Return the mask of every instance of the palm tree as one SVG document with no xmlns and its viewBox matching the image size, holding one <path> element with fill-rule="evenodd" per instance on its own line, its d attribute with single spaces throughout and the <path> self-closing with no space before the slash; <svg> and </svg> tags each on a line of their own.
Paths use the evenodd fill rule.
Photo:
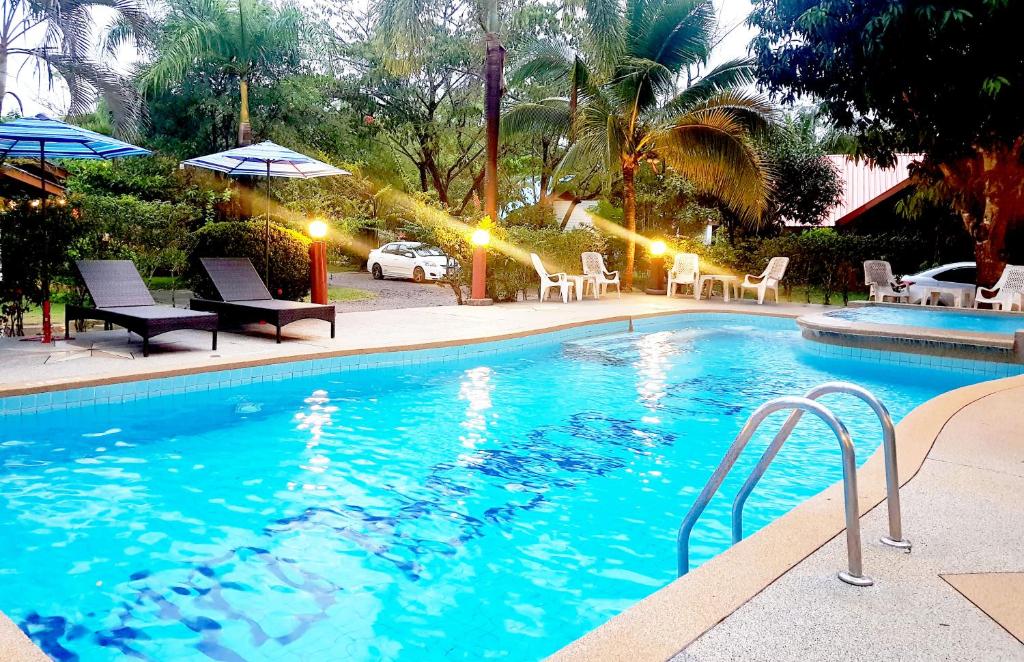
<svg viewBox="0 0 1024 662">
<path fill-rule="evenodd" d="M 239 145 L 247 145 L 252 141 L 249 111 L 249 84 L 260 71 L 279 64 L 282 55 L 297 55 L 302 14 L 296 6 L 289 4 L 276 8 L 265 0 L 186 0 L 172 5 L 157 47 L 157 57 L 140 78 L 144 85 L 165 89 L 181 82 L 192 68 L 200 64 L 213 62 L 229 74 L 238 78 L 240 94 Z"/>
<path fill-rule="evenodd" d="M 122 43 L 145 36 L 149 31 L 150 22 L 140 0 L 1 0 L 0 5 L 0 107 L 9 94 L 21 105 L 21 100 L 6 88 L 11 57 L 25 58 L 43 72 L 48 80 L 61 79 L 67 86 L 70 96 L 69 115 L 88 113 L 99 97 L 113 117 L 115 133 L 129 138 L 137 129 L 143 112 L 142 100 L 129 81 L 108 66 L 97 60 L 94 50 L 95 25 L 93 19 L 93 9 L 100 7 L 112 8 L 114 15 L 104 34 L 106 50 L 111 54 Z"/>
<path fill-rule="evenodd" d="M 506 114 L 503 126 L 510 133 L 560 125 L 571 145 L 558 168 L 558 174 L 598 167 L 611 178 L 621 179 L 627 245 L 624 287 L 632 287 L 636 237 L 636 173 L 643 163 L 664 163 L 689 179 L 703 193 L 714 196 L 743 220 L 756 223 L 764 207 L 769 187 L 767 170 L 752 140 L 752 131 L 772 120 L 775 111 L 766 98 L 743 89 L 753 81 L 753 65 L 748 59 L 731 60 L 696 78 L 690 74 L 706 64 L 711 50 L 716 19 L 710 0 L 627 0 L 623 13 L 603 2 L 584 3 L 591 26 L 584 54 L 561 44 L 537 43 L 518 65 L 518 76 L 563 80 L 568 97 L 520 104 Z"/>
</svg>

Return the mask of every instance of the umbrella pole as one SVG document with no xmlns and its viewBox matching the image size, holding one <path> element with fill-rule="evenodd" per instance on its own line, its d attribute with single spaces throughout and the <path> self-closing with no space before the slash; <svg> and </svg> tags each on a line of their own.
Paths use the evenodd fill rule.
<svg viewBox="0 0 1024 662">
<path fill-rule="evenodd" d="M 49 257 L 49 229 L 47 222 L 47 204 L 45 184 L 45 142 L 40 140 L 40 173 L 41 195 L 41 209 L 43 230 L 44 234 L 43 241 L 42 285 L 43 295 L 42 309 L 43 319 L 43 335 L 42 342 L 48 344 L 52 342 L 51 304 L 50 300 Z"/>
<path fill-rule="evenodd" d="M 270 249 L 270 216 L 271 212 L 270 191 L 270 176 L 271 165 L 269 160 L 267 160 L 267 174 L 266 189 L 267 207 L 265 229 L 265 279 L 268 290 L 270 289 L 269 273 L 270 273 L 269 263 Z"/>
</svg>

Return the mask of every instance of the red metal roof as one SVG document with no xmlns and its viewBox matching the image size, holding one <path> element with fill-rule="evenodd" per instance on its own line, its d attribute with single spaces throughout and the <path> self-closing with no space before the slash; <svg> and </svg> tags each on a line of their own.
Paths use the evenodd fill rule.
<svg viewBox="0 0 1024 662">
<path fill-rule="evenodd" d="M 864 161 L 858 162 L 851 157 L 843 155 L 829 155 L 828 157 L 839 171 L 843 185 L 843 202 L 833 208 L 823 226 L 839 226 L 851 221 L 869 209 L 898 193 L 910 185 L 909 176 L 909 165 L 919 159 L 919 154 L 898 154 L 894 167 L 883 169 Z"/>
<path fill-rule="evenodd" d="M 910 185 L 909 174 L 909 165 L 919 159 L 921 155 L 911 154 L 898 154 L 893 168 L 880 168 L 865 161 L 858 162 L 852 157 L 844 155 L 828 155 L 827 157 L 838 170 L 842 184 L 842 202 L 832 209 L 821 226 L 826 227 L 841 226 L 853 220 L 868 210 L 904 190 Z M 799 227 L 797 223 L 787 221 L 786 226 Z"/>
</svg>

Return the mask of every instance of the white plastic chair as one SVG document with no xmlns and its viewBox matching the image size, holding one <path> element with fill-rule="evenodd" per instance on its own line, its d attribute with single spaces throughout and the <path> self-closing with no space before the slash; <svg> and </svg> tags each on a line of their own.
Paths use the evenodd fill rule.
<svg viewBox="0 0 1024 662">
<path fill-rule="evenodd" d="M 700 276 L 698 255 L 691 253 L 680 253 L 675 256 L 672 269 L 668 273 L 666 293 L 669 297 L 674 296 L 676 288 L 686 285 L 690 285 L 693 293 L 696 294 Z"/>
<path fill-rule="evenodd" d="M 903 301 L 910 302 L 909 288 L 898 290 L 894 287 L 895 278 L 892 272 L 890 263 L 883 260 L 866 260 L 864 263 L 865 285 L 869 286 L 869 299 L 882 304 L 886 298 L 894 299 L 898 302 Z"/>
<path fill-rule="evenodd" d="M 1014 265 L 1006 265 L 999 279 L 992 288 L 977 287 L 974 308 L 978 308 L 980 303 L 990 304 L 994 310 L 1020 310 L 1024 304 L 1024 266 Z"/>
<path fill-rule="evenodd" d="M 597 252 L 585 252 L 581 254 L 582 267 L 584 275 L 593 277 L 598 296 L 607 293 L 608 286 L 614 284 L 617 290 L 618 297 L 621 297 L 620 279 L 618 271 L 608 271 L 602 255 Z"/>
<path fill-rule="evenodd" d="M 531 252 L 531 259 L 534 267 L 540 278 L 540 290 L 539 288 L 540 301 L 545 301 L 550 293 L 550 290 L 556 288 L 560 290 L 563 303 L 568 303 L 572 284 L 570 282 L 566 273 L 562 272 L 551 274 L 547 272 L 541 260 L 537 254 Z"/>
<path fill-rule="evenodd" d="M 763 304 L 767 291 L 771 290 L 774 294 L 775 302 L 779 303 L 779 296 L 778 287 L 785 274 L 789 261 L 789 257 L 772 257 L 765 269 L 758 277 L 747 273 L 741 286 L 741 299 L 747 289 L 756 290 L 758 304 Z"/>
</svg>

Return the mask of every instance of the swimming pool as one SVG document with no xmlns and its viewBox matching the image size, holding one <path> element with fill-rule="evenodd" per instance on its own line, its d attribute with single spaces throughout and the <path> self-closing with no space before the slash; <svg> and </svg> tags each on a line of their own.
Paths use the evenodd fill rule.
<svg viewBox="0 0 1024 662">
<path fill-rule="evenodd" d="M 937 393 L 983 379 L 962 373 L 814 355 L 792 321 L 740 315 L 685 315 L 644 323 L 640 331 L 557 341 L 487 356 L 333 374 L 1 419 L 0 608 L 56 660 L 112 660 L 129 654 L 152 660 L 531 659 L 551 653 L 675 578 L 675 534 L 680 521 L 750 411 L 770 396 L 799 393 L 826 379 L 848 379 L 875 391 L 898 418 Z M 841 477 L 835 438 L 807 416 L 748 502 L 745 519 L 750 534 Z M 756 458 L 750 451 L 694 530 L 691 558 L 695 566 L 725 548 L 729 540 L 728 502 Z M 865 406 L 853 402 L 838 409 L 852 431 L 861 463 L 879 443 L 877 421 Z M 749 451 L 762 449 L 772 431 L 766 429 Z"/>
<path fill-rule="evenodd" d="M 871 306 L 858 306 L 827 312 L 825 316 L 846 321 L 931 328 L 943 330 L 1003 334 L 1012 336 L 1018 330 L 1024 331 L 1024 315 L 1003 315 L 922 309 L 909 307 Z"/>
</svg>

